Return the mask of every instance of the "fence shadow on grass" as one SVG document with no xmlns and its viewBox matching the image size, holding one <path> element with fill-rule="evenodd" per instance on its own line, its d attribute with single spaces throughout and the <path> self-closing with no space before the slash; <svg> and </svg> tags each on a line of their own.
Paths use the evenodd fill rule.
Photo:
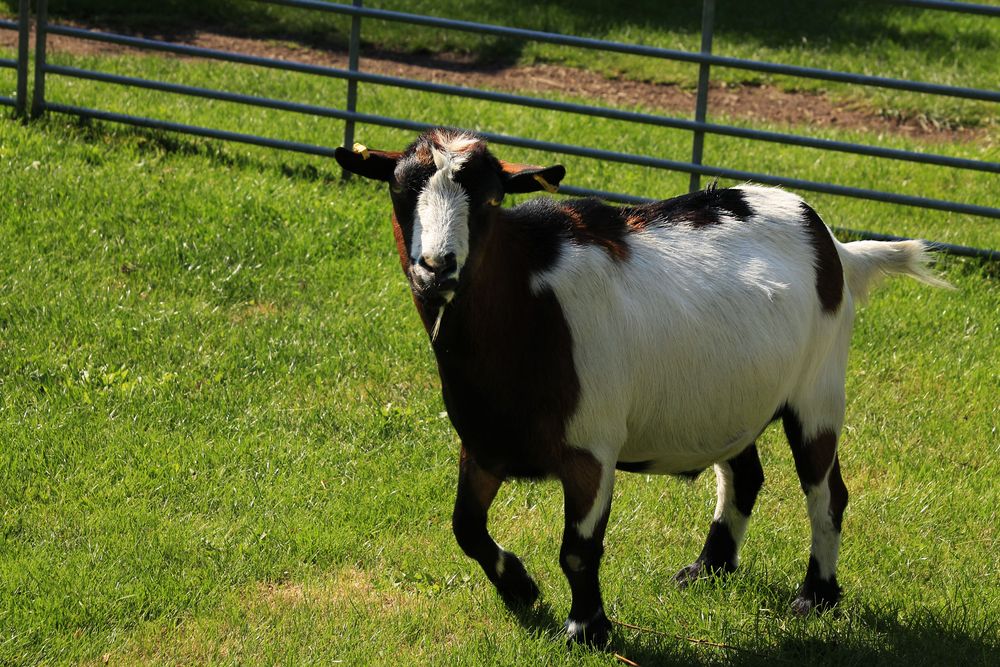
<svg viewBox="0 0 1000 667">
<path fill-rule="evenodd" d="M 877 42 L 889 42 L 901 49 L 913 49 L 942 57 L 959 48 L 967 59 L 975 51 L 990 55 L 998 46 L 998 36 L 973 17 L 963 17 L 861 0 L 819 0 L 815 2 L 790 2 L 786 0 L 758 0 L 750 11 L 739 0 L 718 0 L 716 15 L 716 39 L 724 53 L 726 43 L 752 42 L 775 48 L 820 44 L 821 51 L 852 51 Z M 295 41 L 317 49 L 346 49 L 350 19 L 345 16 L 238 0 L 168 0 L 157 3 L 137 3 L 132 0 L 50 0 L 49 11 L 54 20 L 69 19 L 120 31 L 156 34 L 184 41 L 201 29 L 241 36 Z M 626 4 L 595 0 L 552 0 L 540 6 L 535 0 L 487 0 L 475 3 L 445 0 L 429 12 L 423 4 L 403 1 L 390 3 L 367 0 L 365 6 L 532 29 L 602 38 L 625 33 L 624 41 L 642 42 L 644 31 L 665 29 L 690 37 L 692 47 L 696 48 L 701 20 L 701 3 L 688 0 L 634 0 Z M 448 30 L 446 42 L 427 40 L 461 50 L 483 63 L 498 64 L 516 62 L 526 43 L 505 38 L 463 35 Z M 361 39 L 369 46 L 412 53 L 407 43 L 414 31 L 430 30 L 409 25 L 364 19 Z M 901 13 L 919 17 L 922 11 L 933 19 L 902 30 L 893 17 Z M 963 26 L 961 40 L 955 39 L 955 21 L 973 21 Z M 0 0 L 0 8 L 13 6 L 15 0 Z"/>
<path fill-rule="evenodd" d="M 139 127 L 120 126 L 80 117 L 72 120 L 75 132 L 83 140 L 94 146 L 106 146 L 110 137 L 118 142 L 116 150 L 129 146 L 142 155 L 172 154 L 189 157 L 201 156 L 215 165 L 233 168 L 275 169 L 287 177 L 301 180 L 340 183 L 342 171 L 332 158 L 315 157 L 311 159 L 322 161 L 320 166 L 308 161 L 296 161 L 290 154 L 287 160 L 265 160 L 259 155 L 254 155 L 253 150 L 266 150 L 239 144 L 199 139 L 157 130 Z"/>
</svg>

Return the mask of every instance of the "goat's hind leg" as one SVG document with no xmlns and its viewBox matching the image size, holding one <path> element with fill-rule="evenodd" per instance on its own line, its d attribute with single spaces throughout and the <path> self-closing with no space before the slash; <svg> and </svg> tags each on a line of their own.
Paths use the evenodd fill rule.
<svg viewBox="0 0 1000 667">
<path fill-rule="evenodd" d="M 805 615 L 814 610 L 821 611 L 836 605 L 841 597 L 841 589 L 837 581 L 836 571 L 841 535 L 842 520 L 848 499 L 848 492 L 841 476 L 837 450 L 840 419 L 834 420 L 838 427 L 822 426 L 818 423 L 804 424 L 802 418 L 792 408 L 788 408 L 783 416 L 784 428 L 790 444 L 801 485 L 806 496 L 812 534 L 811 551 L 805 579 L 792 606 L 796 614 Z"/>
<path fill-rule="evenodd" d="M 763 472 L 756 447 L 753 443 L 737 456 L 714 466 L 717 482 L 717 506 L 703 550 L 696 561 L 682 569 L 675 577 L 677 584 L 683 587 L 706 575 L 731 573 L 737 569 L 740 549 L 758 493 L 764 482 Z"/>
<path fill-rule="evenodd" d="M 493 540 L 487 529 L 487 513 L 503 480 L 479 466 L 463 447 L 461 454 L 457 496 L 452 521 L 454 534 L 459 545 L 466 554 L 480 564 L 489 580 L 494 584 L 506 604 L 513 606 L 529 606 L 538 598 L 539 589 L 516 556 L 504 550 Z"/>
</svg>

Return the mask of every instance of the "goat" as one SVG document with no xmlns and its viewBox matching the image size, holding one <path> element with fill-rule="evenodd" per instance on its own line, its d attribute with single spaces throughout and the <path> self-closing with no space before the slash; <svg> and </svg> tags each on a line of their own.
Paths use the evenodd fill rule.
<svg viewBox="0 0 1000 667">
<path fill-rule="evenodd" d="M 845 411 L 845 374 L 855 306 L 879 274 L 900 273 L 934 285 L 946 285 L 926 269 L 927 255 L 921 241 L 839 243 L 814 210 L 794 193 L 753 185 L 701 191 L 645 205 L 612 208 L 594 199 L 563 201 L 540 197 L 508 209 L 501 206 L 505 194 L 555 190 L 566 173 L 561 165 L 545 168 L 500 162 L 477 135 L 440 128 L 423 134 L 403 152 L 337 149 L 335 157 L 344 170 L 390 184 L 393 228 L 401 265 L 438 363 L 444 404 L 462 443 L 452 529 L 462 550 L 478 562 L 507 604 L 532 604 L 540 592 L 518 557 L 498 546 L 487 530 L 487 512 L 503 480 L 510 478 L 557 478 L 565 491 L 565 525 L 559 561 L 573 593 L 566 628 L 569 643 L 607 644 L 610 628 L 597 579 L 616 470 L 691 476 L 712 465 L 717 479 L 717 505 L 702 553 L 674 577 L 681 587 L 708 574 L 734 572 L 753 505 L 764 480 L 755 440 L 771 422 L 781 418 L 808 507 L 813 540 L 807 570 L 792 607 L 799 615 L 833 606 L 842 595 L 835 575 L 843 516 L 848 498 L 836 453 Z"/>
</svg>

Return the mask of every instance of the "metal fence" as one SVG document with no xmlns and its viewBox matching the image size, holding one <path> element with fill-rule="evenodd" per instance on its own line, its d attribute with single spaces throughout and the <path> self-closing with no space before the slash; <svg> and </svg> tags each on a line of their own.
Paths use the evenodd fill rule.
<svg viewBox="0 0 1000 667">
<path fill-rule="evenodd" d="M 249 55 L 53 24 L 47 20 L 46 0 L 37 0 L 35 74 L 32 114 L 36 116 L 47 111 L 324 156 L 333 156 L 334 148 L 184 124 L 49 101 L 45 96 L 46 76 L 65 76 L 343 120 L 345 125 L 344 145 L 351 146 L 356 122 L 417 131 L 433 128 L 433 124 L 357 112 L 357 86 L 359 82 L 692 131 L 691 159 L 687 161 L 627 153 L 480 131 L 492 143 L 689 173 L 691 190 L 698 188 L 703 175 L 785 186 L 797 189 L 1000 219 L 1000 208 L 727 168 L 702 162 L 705 135 L 711 134 L 960 169 L 1000 174 L 1000 163 L 853 143 L 706 122 L 711 66 L 720 67 L 999 103 L 1000 91 L 952 86 L 721 56 L 711 53 L 716 0 L 703 0 L 702 43 L 698 53 L 363 7 L 361 0 L 349 5 L 316 0 L 258 0 L 271 4 L 351 16 L 349 67 L 344 69 Z M 672 60 L 699 64 L 699 77 L 694 120 L 477 89 L 363 72 L 357 67 L 363 18 Z M 176 54 L 341 79 L 347 81 L 347 108 L 339 109 L 49 64 L 46 59 L 47 35 L 58 35 Z M 933 0 L 887 0 L 895 4 L 1000 17 L 1000 7 Z M 572 195 L 590 195 L 625 203 L 652 201 L 641 196 L 564 186 L 559 191 Z M 942 252 L 1000 260 L 1000 251 L 939 243 Z M 842 230 L 865 238 L 892 239 L 899 237 L 854 230 Z M 22 12 L 20 26 L 26 36 L 26 0 L 21 0 Z M 21 52 L 26 55 L 27 39 L 21 41 Z M 17 104 L 26 99 L 19 88 Z"/>
<path fill-rule="evenodd" d="M 27 109 L 28 71 L 29 59 L 28 55 L 29 43 L 29 0 L 19 0 L 18 21 L 0 19 L 0 29 L 18 30 L 18 46 L 16 59 L 0 58 L 0 68 L 16 69 L 17 82 L 15 96 L 0 96 L 0 105 L 13 107 L 17 116 L 25 118 Z"/>
</svg>

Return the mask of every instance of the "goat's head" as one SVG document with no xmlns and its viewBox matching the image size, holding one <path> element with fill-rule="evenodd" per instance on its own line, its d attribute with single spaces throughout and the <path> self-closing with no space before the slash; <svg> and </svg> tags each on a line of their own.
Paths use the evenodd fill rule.
<svg viewBox="0 0 1000 667">
<path fill-rule="evenodd" d="M 395 233 L 401 262 L 415 296 L 423 303 L 442 307 L 453 299 L 460 285 L 462 271 L 488 226 L 496 220 L 505 194 L 534 192 L 543 189 L 554 192 L 566 171 L 559 165 L 546 168 L 508 163 L 498 160 L 488 151 L 485 140 L 472 133 L 447 129 L 436 129 L 423 134 L 402 153 L 371 150 L 356 144 L 353 151 L 342 148 L 336 150 L 336 159 L 344 169 L 359 175 L 389 183 L 393 205 Z"/>
</svg>

